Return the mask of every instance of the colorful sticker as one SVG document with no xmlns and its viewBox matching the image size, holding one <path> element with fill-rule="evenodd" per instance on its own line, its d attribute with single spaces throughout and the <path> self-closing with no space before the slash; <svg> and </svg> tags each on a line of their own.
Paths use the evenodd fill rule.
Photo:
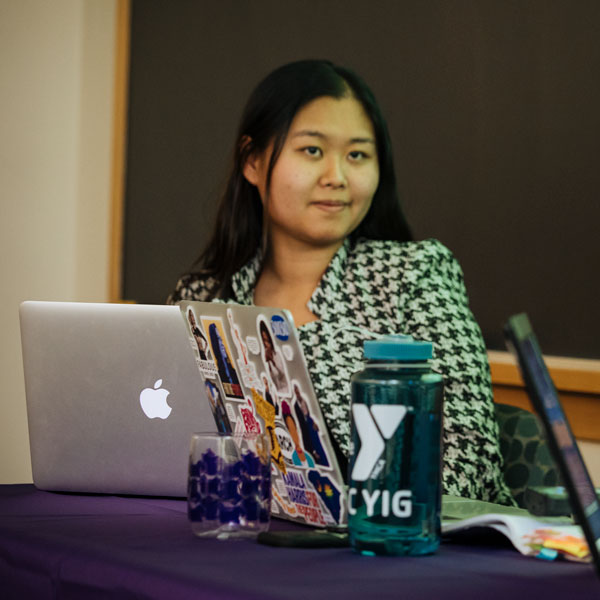
<svg viewBox="0 0 600 600">
<path fill-rule="evenodd" d="M 297 513 L 302 515 L 307 523 L 313 525 L 322 526 L 326 526 L 326 521 L 323 515 L 316 493 L 310 490 L 302 474 L 297 471 L 289 470 L 283 477 L 289 501 L 295 505 Z"/>
<path fill-rule="evenodd" d="M 292 460 L 292 456 L 294 451 L 294 445 L 290 435 L 287 430 L 280 426 L 276 426 L 275 431 L 276 436 L 282 453 L 284 457 L 289 464 L 293 464 Z"/>
<path fill-rule="evenodd" d="M 319 426 L 310 411 L 309 405 L 306 399 L 306 395 L 296 380 L 292 381 L 293 393 L 293 401 L 292 401 L 295 418 L 302 440 L 303 450 L 313 459 L 315 464 L 323 467 L 330 468 L 331 463 L 321 439 Z"/>
<path fill-rule="evenodd" d="M 273 332 L 278 339 L 282 341 L 288 341 L 290 334 L 288 326 L 284 319 L 279 315 L 273 315 L 271 318 L 271 328 Z"/>
<path fill-rule="evenodd" d="M 315 492 L 310 491 L 306 491 L 306 498 L 309 504 L 307 506 L 296 504 L 297 511 L 304 517 L 307 523 L 322 527 L 326 526 L 329 519 L 325 519 L 325 518 L 318 501 L 318 497 Z"/>
<path fill-rule="evenodd" d="M 247 401 L 248 407 L 240 407 L 239 411 L 241 415 L 244 425 L 245 431 L 251 433 L 260 433 L 261 431 L 260 425 L 254 414 L 253 405 L 252 401 L 248 398 Z"/>
<path fill-rule="evenodd" d="M 331 479 L 327 476 L 321 475 L 317 470 L 312 470 L 308 472 L 307 477 L 335 522 L 339 522 L 342 508 L 341 503 L 341 494 Z"/>
<path fill-rule="evenodd" d="M 227 339 L 224 332 L 222 320 L 219 318 L 201 318 L 204 330 L 208 332 L 208 337 L 214 363 L 216 366 L 225 394 L 228 398 L 239 399 L 244 399 L 244 395 L 234 363 L 227 343 Z"/>
<path fill-rule="evenodd" d="M 196 361 L 203 375 L 211 379 L 216 379 L 217 375 L 217 370 L 212 358 L 209 344 L 205 333 L 198 324 L 196 315 L 191 307 L 186 310 L 188 330 L 191 336 L 191 343 L 193 348 Z"/>
<path fill-rule="evenodd" d="M 296 516 L 297 514 L 296 506 L 292 503 L 285 500 L 286 494 L 285 490 L 282 492 L 272 487 L 272 494 L 273 498 L 276 502 L 288 516 Z"/>
<path fill-rule="evenodd" d="M 285 474 L 286 468 L 283 456 L 275 432 L 275 406 L 266 400 L 253 388 L 251 391 L 257 414 L 262 418 L 265 424 L 265 429 L 269 434 L 271 441 L 271 454 L 273 462 L 278 466 L 281 471 Z"/>
<path fill-rule="evenodd" d="M 286 429 L 291 439 L 293 447 L 291 457 L 286 456 L 292 465 L 313 468 L 315 467 L 315 462 L 311 454 L 306 453 L 302 445 L 300 430 L 294 417 L 290 405 L 287 400 L 281 400 L 281 416 Z"/>
<path fill-rule="evenodd" d="M 266 320 L 260 316 L 257 321 L 259 337 L 261 343 L 262 357 L 268 376 L 279 396 L 289 397 L 291 394 L 291 388 L 287 371 L 286 362 L 282 352 L 274 341 L 273 335 Z"/>
<path fill-rule="evenodd" d="M 225 407 L 221 393 L 216 384 L 209 380 L 205 380 L 205 386 L 211 409 L 215 419 L 218 431 L 223 433 L 230 432 L 232 429 L 229 417 Z"/>
</svg>

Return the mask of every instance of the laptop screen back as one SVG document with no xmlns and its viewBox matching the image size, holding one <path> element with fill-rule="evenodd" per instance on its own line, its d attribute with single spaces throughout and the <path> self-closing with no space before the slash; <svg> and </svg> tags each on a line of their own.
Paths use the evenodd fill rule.
<svg viewBox="0 0 600 600">
<path fill-rule="evenodd" d="M 544 426 L 549 445 L 567 488 L 573 513 L 584 532 L 599 574 L 600 570 L 599 550 L 600 546 L 600 507 L 594 487 L 561 404 L 559 397 L 546 366 L 538 343 L 528 318 L 524 313 L 510 318 L 505 327 L 505 333 L 508 345 L 517 356 L 521 372 L 533 405 Z"/>
<path fill-rule="evenodd" d="M 20 309 L 23 357 L 33 478 L 37 487 L 48 490 L 99 493 L 115 493 L 181 497 L 186 495 L 189 445 L 192 431 L 216 431 L 203 381 L 194 361 L 191 345 L 178 307 L 145 305 L 44 302 L 24 302 Z"/>
</svg>

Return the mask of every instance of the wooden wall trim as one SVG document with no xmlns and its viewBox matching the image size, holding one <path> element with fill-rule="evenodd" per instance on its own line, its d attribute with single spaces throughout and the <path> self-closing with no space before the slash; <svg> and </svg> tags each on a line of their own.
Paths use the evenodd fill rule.
<svg viewBox="0 0 600 600">
<path fill-rule="evenodd" d="M 555 386 L 556 390 L 589 394 L 600 394 L 600 360 L 582 359 L 555 357 L 545 357 L 546 363 Z M 509 352 L 489 351 L 488 354 L 493 384 L 523 387 L 523 383 L 514 357 Z"/>
<path fill-rule="evenodd" d="M 576 439 L 600 442 L 600 361 L 596 360 L 555 357 L 545 357 L 552 379 L 559 393 L 562 404 Z M 510 353 L 492 351 L 488 353 L 494 391 L 495 402 L 507 404 L 533 411 L 515 360 Z"/>
<path fill-rule="evenodd" d="M 600 396 L 570 393 L 561 393 L 560 397 L 563 408 L 576 438 L 587 441 L 600 442 Z M 494 385 L 494 398 L 495 402 L 519 407 L 529 411 L 535 412 L 524 389 L 520 387 Z"/>
<path fill-rule="evenodd" d="M 111 208 L 109 272 L 109 284 L 108 297 L 111 302 L 120 302 L 122 295 L 123 222 L 124 218 L 124 194 L 127 133 L 127 117 L 130 50 L 130 26 L 131 0 L 117 0 L 115 47 L 113 125 L 111 180 Z"/>
</svg>

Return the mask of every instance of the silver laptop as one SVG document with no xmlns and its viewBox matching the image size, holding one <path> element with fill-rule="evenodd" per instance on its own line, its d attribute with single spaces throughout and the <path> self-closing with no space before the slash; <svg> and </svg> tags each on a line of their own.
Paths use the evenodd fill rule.
<svg viewBox="0 0 600 600">
<path fill-rule="evenodd" d="M 20 308 L 21 332 L 31 455 L 34 485 L 44 490 L 185 497 L 190 434 L 195 431 L 216 431 L 216 425 L 180 310 L 174 306 L 33 302 L 24 302 Z"/>
</svg>

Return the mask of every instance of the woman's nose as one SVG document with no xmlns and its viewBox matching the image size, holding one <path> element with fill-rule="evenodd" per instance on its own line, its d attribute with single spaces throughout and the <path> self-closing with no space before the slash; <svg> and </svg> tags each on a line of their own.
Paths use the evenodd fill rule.
<svg viewBox="0 0 600 600">
<path fill-rule="evenodd" d="M 333 156 L 329 156 L 323 162 L 323 173 L 321 174 L 320 183 L 323 187 L 342 188 L 346 187 L 347 182 L 343 159 L 341 157 Z"/>
</svg>

